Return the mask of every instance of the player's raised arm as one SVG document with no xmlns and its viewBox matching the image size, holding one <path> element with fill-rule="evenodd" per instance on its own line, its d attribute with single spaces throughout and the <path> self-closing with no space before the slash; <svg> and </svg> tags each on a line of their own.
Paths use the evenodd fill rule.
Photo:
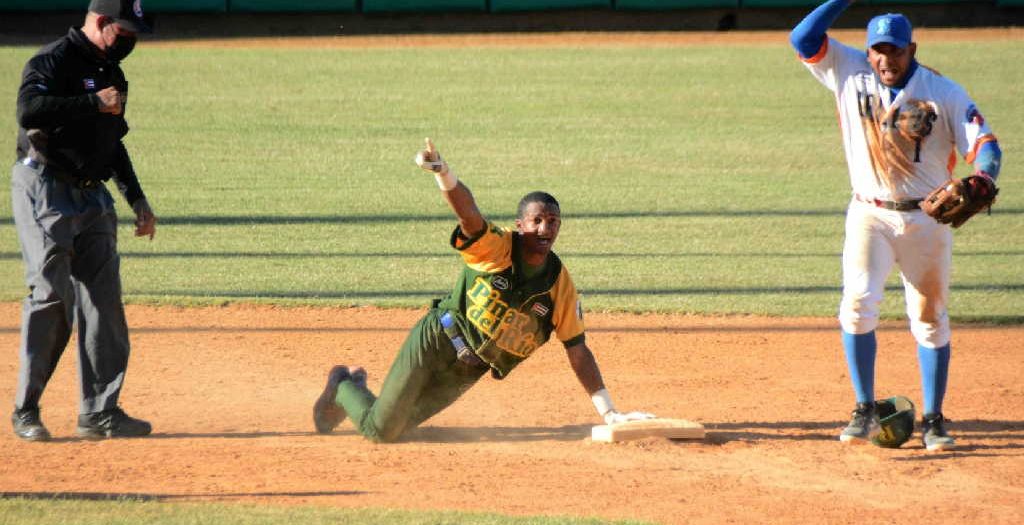
<svg viewBox="0 0 1024 525">
<path fill-rule="evenodd" d="M 416 164 L 426 171 L 433 173 L 442 192 L 459 221 L 461 231 L 467 236 L 471 237 L 482 231 L 487 223 L 478 208 L 470 190 L 461 182 L 443 159 L 429 137 L 425 141 L 425 148 L 416 155 L 415 160 Z"/>
<path fill-rule="evenodd" d="M 803 59 L 809 59 L 819 53 L 826 37 L 826 32 L 847 7 L 852 4 L 853 0 L 828 0 L 813 11 L 798 24 L 790 34 L 790 40 L 792 45 Z"/>
</svg>

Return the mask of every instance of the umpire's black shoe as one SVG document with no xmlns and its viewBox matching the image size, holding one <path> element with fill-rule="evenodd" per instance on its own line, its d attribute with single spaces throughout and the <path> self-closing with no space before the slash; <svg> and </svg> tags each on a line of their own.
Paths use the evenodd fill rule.
<svg viewBox="0 0 1024 525">
<path fill-rule="evenodd" d="M 330 370 L 325 388 L 314 404 L 313 413 L 314 425 L 318 433 L 328 434 L 342 422 L 346 416 L 345 409 L 338 405 L 335 399 L 337 394 L 338 386 L 344 380 L 352 379 L 352 374 L 346 366 L 339 365 L 334 367 Z M 363 377 L 365 382 L 365 371 Z"/>
<path fill-rule="evenodd" d="M 121 408 L 115 408 L 89 414 L 82 414 L 78 416 L 78 425 L 76 431 L 78 436 L 90 439 L 98 439 L 122 437 L 142 437 L 150 434 L 152 429 L 151 424 L 146 421 L 128 416 Z"/>
<path fill-rule="evenodd" d="M 15 435 L 21 439 L 27 441 L 49 441 L 52 437 L 41 421 L 40 416 L 39 408 L 30 408 L 28 409 L 16 409 L 12 415 L 12 422 Z"/>
</svg>

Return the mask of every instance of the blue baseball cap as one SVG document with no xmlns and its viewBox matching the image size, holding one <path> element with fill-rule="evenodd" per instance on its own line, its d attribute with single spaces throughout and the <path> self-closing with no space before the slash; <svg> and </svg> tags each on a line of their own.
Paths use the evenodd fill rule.
<svg viewBox="0 0 1024 525">
<path fill-rule="evenodd" d="M 896 13 L 888 13 L 872 18 L 869 22 L 867 28 L 867 47 L 872 47 L 878 44 L 884 43 L 888 43 L 900 48 L 906 48 L 912 41 L 912 30 L 910 22 L 904 15 Z"/>
</svg>

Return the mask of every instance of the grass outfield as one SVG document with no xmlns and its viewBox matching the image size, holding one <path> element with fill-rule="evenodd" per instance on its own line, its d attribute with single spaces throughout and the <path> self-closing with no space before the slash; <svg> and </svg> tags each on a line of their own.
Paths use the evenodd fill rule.
<svg viewBox="0 0 1024 525">
<path fill-rule="evenodd" d="M 185 49 L 141 47 L 125 64 L 131 83 L 128 147 L 160 222 L 155 242 L 131 238 L 127 206 L 120 205 L 125 300 L 188 305 L 237 301 L 344 305 L 421 306 L 445 292 L 454 280 L 458 259 L 446 245 L 453 219 L 432 181 L 411 163 L 424 136 L 431 136 L 491 219 L 510 224 L 517 199 L 528 190 L 548 189 L 562 201 L 565 220 L 557 251 L 569 266 L 590 310 L 671 311 L 709 314 L 834 315 L 839 297 L 843 214 L 850 190 L 831 95 L 802 68 L 785 41 L 775 45 L 673 47 L 380 49 Z M 1024 70 L 1005 65 L 1024 62 L 1024 42 L 923 43 L 918 57 L 966 86 L 1000 137 L 1006 159 L 1000 199 L 991 217 L 978 217 L 956 234 L 951 312 L 957 320 L 1024 321 L 1024 189 L 1017 165 L 1024 135 L 1024 110 L 1018 101 Z M 20 256 L 5 183 L 0 194 L 0 301 L 24 296 Z M 14 95 L 29 48 L 0 48 L 0 86 L 8 95 L 0 151 L 14 152 Z M 890 318 L 902 315 L 901 286 L 894 272 L 882 313 Z"/>
<path fill-rule="evenodd" d="M 493 514 L 456 512 L 415 512 L 379 509 L 335 509 L 308 507 L 290 507 L 185 503 L 164 503 L 131 499 L 108 501 L 95 501 L 68 499 L 40 500 L 0 498 L 0 523 L 7 525 L 163 525 L 275 525 L 279 524 L 328 525 L 355 523 L 364 525 L 642 525 L 647 522 L 633 521 L 615 521 L 561 517 L 510 517 Z"/>
</svg>

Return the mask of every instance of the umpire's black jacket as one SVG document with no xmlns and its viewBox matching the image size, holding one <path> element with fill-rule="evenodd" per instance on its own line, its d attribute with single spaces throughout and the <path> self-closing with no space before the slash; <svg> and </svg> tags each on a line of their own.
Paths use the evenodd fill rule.
<svg viewBox="0 0 1024 525">
<path fill-rule="evenodd" d="M 17 100 L 17 119 L 19 126 L 17 145 L 18 159 L 29 157 L 80 181 L 98 181 L 113 178 L 130 205 L 144 196 L 127 152 L 121 140 L 129 130 L 123 111 L 120 115 L 101 113 L 98 91 L 113 86 L 126 96 L 128 85 L 119 64 L 108 61 L 79 28 L 71 28 L 66 36 L 44 47 L 26 64 Z"/>
</svg>

